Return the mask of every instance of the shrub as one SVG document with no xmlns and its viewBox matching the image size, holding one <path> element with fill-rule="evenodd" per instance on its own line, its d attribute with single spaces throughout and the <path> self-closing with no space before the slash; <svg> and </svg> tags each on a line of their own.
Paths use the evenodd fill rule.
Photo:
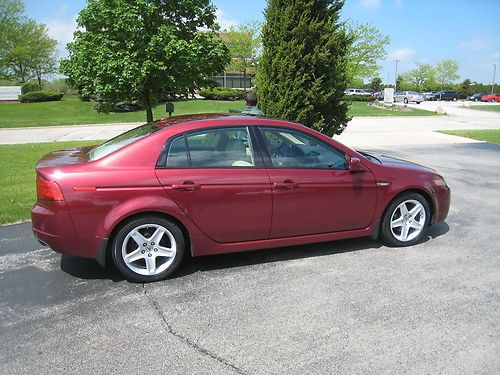
<svg viewBox="0 0 500 375">
<path fill-rule="evenodd" d="M 206 99 L 213 100 L 228 100 L 232 101 L 239 100 L 243 99 L 246 93 L 242 90 L 227 88 L 213 87 L 215 88 L 204 88 L 198 93 Z"/>
<path fill-rule="evenodd" d="M 375 99 L 372 95 L 368 94 L 360 94 L 358 95 L 344 95 L 344 101 L 349 101 L 370 102 L 375 101 Z"/>
<path fill-rule="evenodd" d="M 19 100 L 21 103 L 44 102 L 52 101 L 56 101 L 60 100 L 63 96 L 64 94 L 56 92 L 50 91 L 34 91 L 36 92 L 31 92 L 19 96 Z"/>
<path fill-rule="evenodd" d="M 40 85 L 36 82 L 26 82 L 22 84 L 21 88 L 21 92 L 23 95 L 28 93 L 40 91 L 41 89 Z"/>
<path fill-rule="evenodd" d="M 121 102 L 117 103 L 101 102 L 97 101 L 93 103 L 93 109 L 97 110 L 97 111 L 105 113 L 114 112 L 133 112 L 138 111 L 144 109 L 137 101 L 129 102 Z"/>
</svg>

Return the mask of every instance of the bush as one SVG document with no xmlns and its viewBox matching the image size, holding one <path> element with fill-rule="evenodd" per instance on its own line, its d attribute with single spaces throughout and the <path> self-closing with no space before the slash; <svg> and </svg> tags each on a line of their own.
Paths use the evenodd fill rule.
<svg viewBox="0 0 500 375">
<path fill-rule="evenodd" d="M 117 103 L 101 102 L 98 101 L 93 103 L 93 108 L 99 112 L 109 113 L 110 112 L 133 112 L 138 111 L 144 109 L 137 101 L 129 102 L 121 102 Z"/>
<path fill-rule="evenodd" d="M 64 94 L 56 92 L 50 91 L 34 91 L 36 92 L 31 92 L 19 96 L 19 100 L 21 103 L 44 102 L 52 101 L 56 101 L 60 100 L 63 96 Z"/>
<path fill-rule="evenodd" d="M 375 99 L 372 95 L 368 94 L 362 94 L 364 95 L 358 94 L 360 95 L 344 95 L 344 101 L 352 101 L 367 102 L 371 102 L 375 100 Z"/>
<path fill-rule="evenodd" d="M 227 100 L 232 101 L 244 99 L 245 93 L 243 90 L 224 88 L 215 87 L 213 88 L 205 88 L 200 90 L 199 94 L 205 98 L 211 100 Z"/>
<path fill-rule="evenodd" d="M 36 82 L 25 82 L 21 87 L 21 92 L 23 95 L 28 93 L 40 91 L 41 89 L 40 85 Z"/>
</svg>

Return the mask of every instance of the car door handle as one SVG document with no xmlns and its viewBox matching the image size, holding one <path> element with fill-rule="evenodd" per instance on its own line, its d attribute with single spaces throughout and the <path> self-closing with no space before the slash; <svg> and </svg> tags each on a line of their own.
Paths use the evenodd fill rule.
<svg viewBox="0 0 500 375">
<path fill-rule="evenodd" d="M 282 183 L 276 183 L 278 182 L 273 183 L 273 188 L 280 189 L 285 189 L 290 190 L 295 189 L 299 187 L 299 184 L 295 183 L 291 181 L 286 181 Z"/>
<path fill-rule="evenodd" d="M 182 184 L 175 184 L 171 185 L 171 188 L 175 190 L 180 190 L 191 191 L 196 190 L 201 188 L 201 185 L 190 182 L 186 182 Z"/>
</svg>

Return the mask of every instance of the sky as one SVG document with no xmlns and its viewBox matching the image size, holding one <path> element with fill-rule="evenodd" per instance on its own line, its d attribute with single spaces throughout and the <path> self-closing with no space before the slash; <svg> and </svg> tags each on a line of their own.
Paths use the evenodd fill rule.
<svg viewBox="0 0 500 375">
<path fill-rule="evenodd" d="M 341 15 L 341 20 L 351 20 L 360 23 L 368 23 L 376 27 L 385 35 L 389 36 L 391 41 L 387 49 L 387 58 L 379 63 L 381 67 L 380 76 L 386 83 L 394 83 L 396 64 L 394 60 L 398 60 L 398 74 L 415 68 L 415 61 L 434 65 L 444 59 L 452 58 L 458 61 L 460 68 L 459 72 L 461 81 L 467 78 L 482 83 L 491 83 L 493 79 L 493 64 L 497 64 L 498 72 L 496 82 L 500 81 L 500 0 L 346 0 Z M 39 22 L 46 24 L 50 35 L 60 42 L 60 56 L 66 55 L 65 44 L 71 41 L 78 13 L 86 4 L 86 0 L 24 0 L 27 15 Z M 264 21 L 263 12 L 267 4 L 267 0 L 211 0 L 217 8 L 218 21 L 222 29 L 249 21 Z"/>
</svg>

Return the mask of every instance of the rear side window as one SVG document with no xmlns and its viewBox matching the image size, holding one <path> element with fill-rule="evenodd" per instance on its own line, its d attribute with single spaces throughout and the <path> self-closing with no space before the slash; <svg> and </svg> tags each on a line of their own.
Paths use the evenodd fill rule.
<svg viewBox="0 0 500 375">
<path fill-rule="evenodd" d="M 114 138 L 105 142 L 89 151 L 87 155 L 88 160 L 92 161 L 100 159 L 110 154 L 115 151 L 120 149 L 130 144 L 155 132 L 161 129 L 154 123 L 148 123 L 121 134 Z"/>
<path fill-rule="evenodd" d="M 253 149 L 251 143 L 251 139 L 247 127 L 235 127 L 233 128 L 221 128 L 199 131 L 182 135 L 175 138 L 168 144 L 165 164 L 167 168 L 212 168 L 253 167 L 255 166 Z"/>
</svg>

